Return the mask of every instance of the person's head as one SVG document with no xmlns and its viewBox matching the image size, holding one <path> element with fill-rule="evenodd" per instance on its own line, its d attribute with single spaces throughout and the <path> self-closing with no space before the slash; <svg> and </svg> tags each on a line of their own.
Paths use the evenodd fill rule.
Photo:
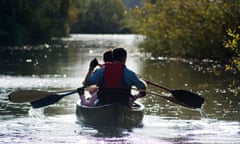
<svg viewBox="0 0 240 144">
<path fill-rule="evenodd" d="M 107 49 L 109 50 L 104 51 L 103 56 L 103 61 L 106 62 L 113 62 L 113 54 L 112 49 Z"/>
<path fill-rule="evenodd" d="M 125 63 L 127 56 L 127 52 L 124 48 L 120 47 L 117 47 L 113 49 L 113 61 L 117 61 L 120 62 Z"/>
</svg>

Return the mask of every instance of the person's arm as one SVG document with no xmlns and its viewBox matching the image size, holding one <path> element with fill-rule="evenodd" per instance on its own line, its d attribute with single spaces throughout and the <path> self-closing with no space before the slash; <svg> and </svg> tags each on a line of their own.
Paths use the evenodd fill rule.
<svg viewBox="0 0 240 144">
<path fill-rule="evenodd" d="M 139 98 L 144 97 L 146 94 L 146 89 L 147 85 L 146 82 L 138 78 L 136 74 L 134 72 L 130 71 L 129 72 L 127 75 L 127 79 L 129 79 L 128 82 L 132 85 L 136 86 L 139 92 L 131 97 L 129 102 L 130 106 L 132 106 L 135 100 Z"/>
<path fill-rule="evenodd" d="M 83 82 L 84 87 L 85 86 L 89 85 L 89 80 L 88 82 L 89 77 L 93 74 L 94 69 L 98 64 L 98 62 L 96 58 L 94 59 L 90 62 L 90 63 L 88 71 Z"/>
<path fill-rule="evenodd" d="M 87 80 L 86 80 L 88 85 L 90 85 L 94 84 L 99 85 L 101 81 L 103 78 L 103 76 L 104 68 L 99 68 L 98 70 L 92 73 L 93 74 L 89 76 Z"/>
<path fill-rule="evenodd" d="M 139 92 L 136 96 L 137 98 L 142 97 L 144 97 L 146 94 L 146 87 L 147 85 L 145 81 L 139 79 L 140 83 L 143 83 L 140 85 L 145 85 L 139 88 L 137 87 L 139 91 Z"/>
<path fill-rule="evenodd" d="M 127 83 L 131 85 L 136 86 L 139 91 L 139 93 L 135 96 L 139 97 L 143 97 L 147 94 L 146 93 L 145 91 L 147 86 L 146 82 L 138 78 L 136 74 L 132 71 L 130 70 L 125 70 L 127 71 L 126 78 Z"/>
<path fill-rule="evenodd" d="M 94 70 L 94 69 L 89 68 L 88 72 L 87 73 L 83 82 L 83 85 L 86 86 L 87 86 L 89 82 L 88 79 L 92 74 Z"/>
</svg>

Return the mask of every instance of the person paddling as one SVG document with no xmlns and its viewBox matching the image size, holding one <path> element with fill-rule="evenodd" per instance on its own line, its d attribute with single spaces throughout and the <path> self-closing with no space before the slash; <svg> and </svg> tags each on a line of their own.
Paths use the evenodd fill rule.
<svg viewBox="0 0 240 144">
<path fill-rule="evenodd" d="M 113 49 L 113 62 L 111 63 L 106 63 L 104 67 L 102 67 L 94 73 L 93 72 L 94 68 L 93 67 L 93 62 L 91 62 L 89 70 L 87 76 L 88 77 L 85 81 L 85 85 L 89 86 L 90 85 L 98 85 L 99 89 L 97 94 L 101 105 L 116 103 L 118 103 L 124 106 L 130 107 L 130 98 L 132 100 L 131 101 L 137 99 L 135 98 L 143 97 L 147 94 L 145 93 L 146 85 L 142 80 L 140 80 L 134 72 L 125 66 L 126 61 L 127 57 L 127 52 L 124 48 L 120 47 L 117 47 Z M 132 99 L 131 92 L 131 87 L 134 86 L 140 90 L 138 94 L 133 98 Z"/>
<path fill-rule="evenodd" d="M 86 82 L 90 75 L 92 75 L 92 74 L 94 70 L 97 66 L 103 67 L 106 63 L 111 63 L 113 62 L 112 49 L 107 49 L 103 54 L 103 58 L 104 64 L 99 64 L 96 58 L 91 61 L 90 63 L 89 70 L 87 74 L 83 83 L 83 85 L 86 85 Z M 84 94 L 84 89 L 82 88 L 80 88 L 77 90 L 81 100 L 81 104 L 83 105 L 90 106 L 94 106 L 97 101 L 98 96 L 97 95 L 98 87 L 94 88 L 93 88 L 88 92 L 92 95 L 91 96 L 87 101 Z M 95 71 L 97 71 L 96 69 Z"/>
</svg>

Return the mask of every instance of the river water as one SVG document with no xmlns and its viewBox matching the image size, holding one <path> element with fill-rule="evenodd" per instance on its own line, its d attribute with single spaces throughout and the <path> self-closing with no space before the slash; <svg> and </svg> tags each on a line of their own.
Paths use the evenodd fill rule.
<svg viewBox="0 0 240 144">
<path fill-rule="evenodd" d="M 230 93 L 231 90 L 228 85 L 234 80 L 234 76 L 223 71 L 221 66 L 217 61 L 207 60 L 200 61 L 194 60 L 158 58 L 152 58 L 147 54 L 139 53 L 137 44 L 142 40 L 142 37 L 134 35 L 70 35 L 72 36 L 53 43 L 55 44 L 45 44 L 38 46 L 13 47 L 3 48 L 0 51 L 0 130 L 0 143 L 13 144 L 17 144 L 21 143 L 26 144 L 40 143 L 47 144 L 75 144 L 79 143 L 84 144 L 97 143 L 101 144 L 106 143 L 125 143 L 130 144 L 165 143 L 169 144 L 192 143 L 208 144 L 215 143 L 228 143 L 235 144 L 240 143 L 240 119 L 239 115 L 240 111 L 240 98 Z M 97 57 L 102 63 L 102 53 L 105 49 L 114 47 L 120 45 L 126 47 L 129 53 L 127 61 L 127 66 L 146 79 L 160 83 L 173 89 L 185 89 L 197 93 L 205 98 L 205 103 L 201 111 L 189 109 L 177 105 L 155 96 L 148 95 L 144 98 L 140 100 L 146 107 L 143 122 L 143 127 L 135 128 L 128 130 L 123 129 L 102 133 L 93 128 L 83 126 L 76 121 L 75 110 L 75 105 L 79 98 L 76 94 L 71 95 L 64 98 L 57 103 L 40 109 L 32 109 L 28 103 L 15 103 L 9 102 L 7 97 L 11 92 L 19 90 L 33 90 L 60 91 L 80 87 L 88 67 L 88 63 L 92 58 Z M 149 86 L 149 90 L 165 95 L 167 93 L 159 89 Z"/>
</svg>

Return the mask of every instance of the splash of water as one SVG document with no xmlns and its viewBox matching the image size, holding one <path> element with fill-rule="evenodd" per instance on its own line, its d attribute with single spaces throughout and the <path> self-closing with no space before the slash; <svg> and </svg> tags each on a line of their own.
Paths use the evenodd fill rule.
<svg viewBox="0 0 240 144">
<path fill-rule="evenodd" d="M 207 119 L 208 117 L 206 113 L 205 113 L 203 109 L 199 109 L 200 115 L 201 113 L 201 118 L 203 119 Z"/>
<path fill-rule="evenodd" d="M 44 108 L 35 109 L 31 108 L 30 108 L 28 113 L 30 117 L 40 118 L 44 118 L 45 117 L 44 112 Z"/>
</svg>

